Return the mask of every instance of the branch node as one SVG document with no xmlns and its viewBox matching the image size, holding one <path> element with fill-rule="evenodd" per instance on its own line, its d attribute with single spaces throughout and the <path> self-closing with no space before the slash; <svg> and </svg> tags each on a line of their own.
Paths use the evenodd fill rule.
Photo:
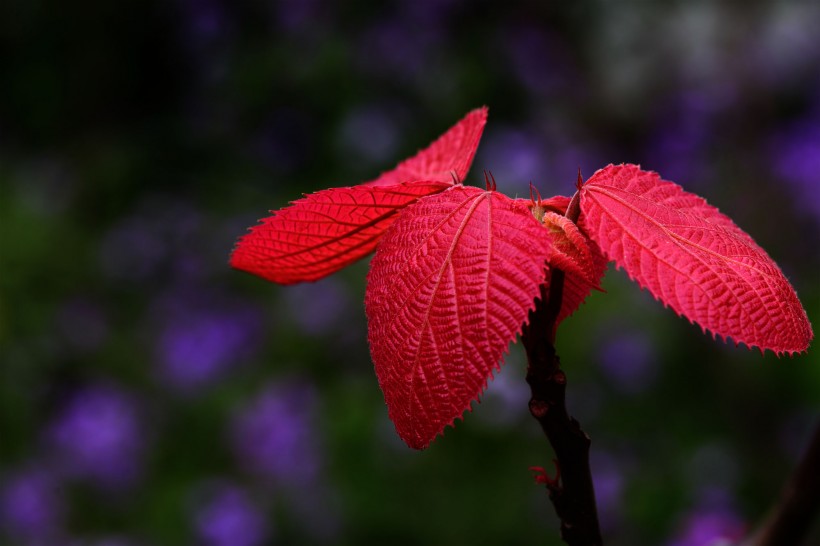
<svg viewBox="0 0 820 546">
<path fill-rule="evenodd" d="M 555 477 L 551 478 L 543 467 L 537 466 L 528 467 L 530 471 L 534 472 L 535 476 L 534 477 L 536 484 L 543 484 L 549 489 L 551 493 L 559 493 L 561 488 L 560 483 L 561 472 L 559 463 L 557 459 L 552 459 L 556 470 Z"/>
<path fill-rule="evenodd" d="M 542 419 L 547 413 L 549 409 L 549 404 L 543 400 L 539 400 L 531 399 L 529 403 L 529 408 L 532 415 L 537 419 Z"/>
</svg>

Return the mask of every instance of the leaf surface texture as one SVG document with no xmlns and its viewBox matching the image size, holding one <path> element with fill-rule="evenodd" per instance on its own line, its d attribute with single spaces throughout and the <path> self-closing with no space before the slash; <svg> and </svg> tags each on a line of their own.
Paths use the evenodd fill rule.
<svg viewBox="0 0 820 546">
<path fill-rule="evenodd" d="M 252 273 L 273 282 L 285 284 L 317 280 L 335 272 L 365 256 L 374 250 L 384 232 L 392 223 L 401 209 L 415 202 L 418 198 L 444 190 L 449 186 L 440 182 L 409 182 L 385 187 L 361 185 L 347 188 L 333 188 L 310 194 L 263 220 L 238 242 L 229 261 L 232 267 Z"/>
<path fill-rule="evenodd" d="M 544 230 L 525 205 L 496 192 L 471 187 L 457 186 L 422 200 L 404 211 L 387 233 L 372 262 L 367 284 L 366 305 L 371 353 L 390 416 L 400 437 L 411 447 L 423 449 L 479 397 L 507 349 L 526 320 L 545 275 L 545 262 L 552 249 Z"/>
<path fill-rule="evenodd" d="M 452 185 L 454 176 L 459 180 L 465 177 L 473 160 L 487 117 L 487 107 L 471 112 L 425 149 L 375 180 L 361 185 L 328 189 L 307 195 L 262 220 L 237 242 L 230 259 L 231 266 L 280 284 L 288 284 L 321 279 L 373 252 L 385 230 L 391 225 L 399 211 L 421 197 L 442 191 Z"/>
<path fill-rule="evenodd" d="M 715 334 L 780 354 L 805 351 L 813 336 L 810 324 L 793 288 L 773 260 L 750 236 L 702 198 L 686 192 L 680 187 L 634 165 L 611 165 L 596 172 L 580 190 L 581 217 L 578 224 L 600 247 L 604 254 L 665 305 Z"/>
</svg>

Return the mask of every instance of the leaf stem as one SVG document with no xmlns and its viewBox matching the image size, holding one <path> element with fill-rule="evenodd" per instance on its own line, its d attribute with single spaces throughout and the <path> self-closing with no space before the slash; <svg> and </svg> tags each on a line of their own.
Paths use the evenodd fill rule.
<svg viewBox="0 0 820 546">
<path fill-rule="evenodd" d="M 548 293 L 544 284 L 541 288 L 541 295 L 523 330 L 522 341 L 528 358 L 527 381 L 531 388 L 530 412 L 541 426 L 555 452 L 558 474 L 555 479 L 544 478 L 552 503 L 561 522 L 561 537 L 569 546 L 595 546 L 602 545 L 593 485 L 589 464 L 590 439 L 581 429 L 579 423 L 567 413 L 565 402 L 566 376 L 560 368 L 560 362 L 554 347 L 557 318 L 561 308 L 564 273 L 558 269 L 552 268 Z"/>
</svg>

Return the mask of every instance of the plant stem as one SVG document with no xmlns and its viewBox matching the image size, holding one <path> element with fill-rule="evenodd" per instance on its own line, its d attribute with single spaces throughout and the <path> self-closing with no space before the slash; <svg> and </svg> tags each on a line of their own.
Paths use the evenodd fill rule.
<svg viewBox="0 0 820 546">
<path fill-rule="evenodd" d="M 754 535 L 744 542 L 743 546 L 761 546 L 796 545 L 801 544 L 820 511 L 820 424 L 818 424 L 802 459 L 782 491 L 778 503 L 772 508 L 767 517 Z"/>
<path fill-rule="evenodd" d="M 543 477 L 539 480 L 547 484 L 550 499 L 561 522 L 561 537 L 569 546 L 590 546 L 602 544 L 589 461 L 590 438 L 581 430 L 579 423 L 568 415 L 565 404 L 566 376 L 560 368 L 560 362 L 554 347 L 556 323 L 561 308 L 564 274 L 561 270 L 552 269 L 548 292 L 542 285 L 541 294 L 523 330 L 522 341 L 528 358 L 527 381 L 531 388 L 530 412 L 540 424 L 556 454 L 557 476 L 553 479 Z"/>
</svg>

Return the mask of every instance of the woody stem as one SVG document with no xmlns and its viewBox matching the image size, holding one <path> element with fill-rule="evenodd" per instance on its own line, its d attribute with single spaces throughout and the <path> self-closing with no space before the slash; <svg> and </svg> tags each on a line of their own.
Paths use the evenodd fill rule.
<svg viewBox="0 0 820 546">
<path fill-rule="evenodd" d="M 741 545 L 745 546 L 775 546 L 785 544 L 801 544 L 815 523 L 820 509 L 820 424 L 819 422 L 797 468 L 783 488 L 779 499 L 757 531 Z"/>
<path fill-rule="evenodd" d="M 589 546 L 602 545 L 589 460 L 590 439 L 581 429 L 579 423 L 567 413 L 565 402 L 566 376 L 560 368 L 560 362 L 554 347 L 555 331 L 562 300 L 564 272 L 552 268 L 548 292 L 544 284 L 541 288 L 541 294 L 523 330 L 522 342 L 526 350 L 528 365 L 526 379 L 531 388 L 530 412 L 541 426 L 555 452 L 559 475 L 553 480 L 546 479 L 550 499 L 561 522 L 561 537 L 569 546 Z"/>
</svg>

